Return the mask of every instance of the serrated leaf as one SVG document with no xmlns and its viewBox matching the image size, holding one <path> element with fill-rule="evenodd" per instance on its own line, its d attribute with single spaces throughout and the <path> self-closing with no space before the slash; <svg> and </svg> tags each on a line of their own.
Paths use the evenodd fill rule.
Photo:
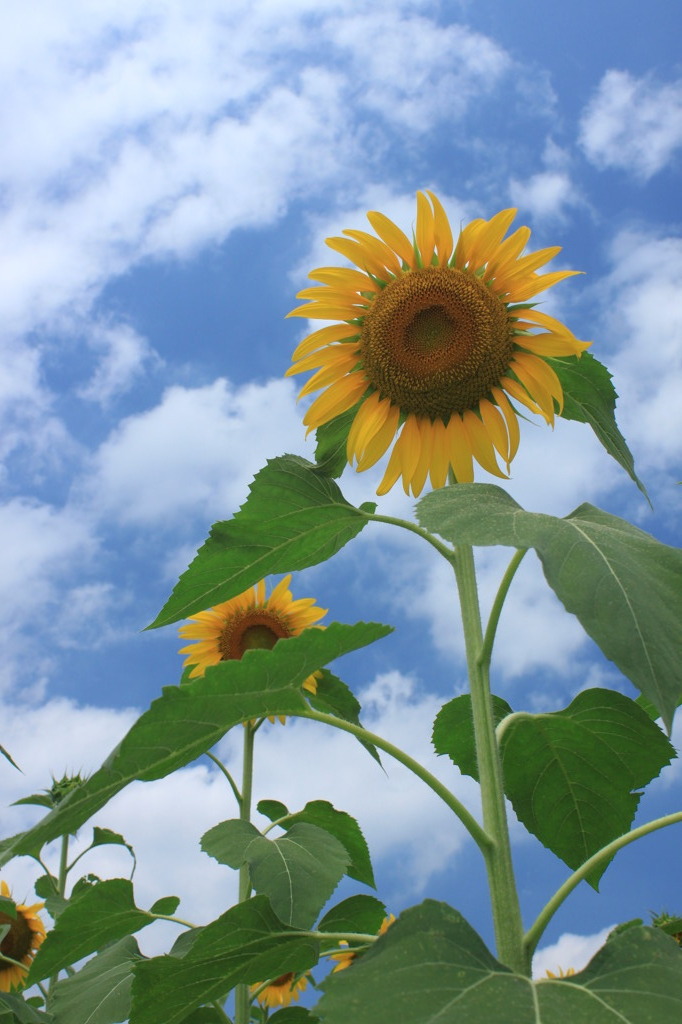
<svg viewBox="0 0 682 1024">
<path fill-rule="evenodd" d="M 106 944 L 130 935 L 151 923 L 154 919 L 150 914 L 137 908 L 134 901 L 132 883 L 126 879 L 110 879 L 93 886 L 75 902 L 66 907 L 60 915 L 53 929 L 49 931 L 34 960 L 27 978 L 27 986 L 40 981 L 96 951 Z"/>
<path fill-rule="evenodd" d="M 39 851 L 43 844 L 65 833 L 73 833 L 114 795 L 135 779 L 148 780 L 160 778 L 189 763 L 213 747 L 231 727 L 247 720 L 268 715 L 305 713 L 310 708 L 301 688 L 303 682 L 310 674 L 341 655 L 360 648 L 388 634 L 391 628 L 373 623 L 342 624 L 333 622 L 324 630 L 308 629 L 298 636 L 279 641 L 272 650 L 249 650 L 242 659 L 222 662 L 208 669 L 205 675 L 182 686 L 164 688 L 163 693 L 137 721 L 100 769 L 30 830 L 1 845 L 0 864 L 15 856 Z"/>
<path fill-rule="evenodd" d="M 203 1003 L 220 998 L 237 984 L 255 984 L 290 971 L 297 972 L 311 968 L 318 961 L 319 945 L 314 939 L 304 937 L 278 919 L 264 896 L 257 896 L 232 908 L 201 931 L 185 957 L 169 956 L 155 957 L 136 965 L 130 1024 L 181 1024 L 190 1012 Z"/>
<path fill-rule="evenodd" d="M 375 897 L 365 894 L 358 894 L 344 900 L 329 910 L 320 921 L 317 926 L 317 931 L 338 932 L 357 932 L 363 934 L 372 934 L 378 932 L 386 916 L 386 909 L 384 904 Z"/>
<path fill-rule="evenodd" d="M 227 865 L 236 870 L 246 861 L 245 854 L 251 842 L 261 835 L 259 831 L 251 822 L 238 819 L 232 819 L 220 823 L 208 830 L 202 837 L 200 845 L 202 850 L 219 862 Z"/>
<path fill-rule="evenodd" d="M 262 814 L 272 822 L 276 821 L 281 818 L 289 814 L 288 808 L 281 801 L 269 799 L 265 799 L 258 802 L 257 807 L 258 812 Z"/>
<path fill-rule="evenodd" d="M 575 614 L 591 638 L 630 680 L 655 705 L 669 730 L 673 713 L 682 695 L 682 659 L 678 656 L 682 640 L 682 552 L 659 541 L 625 521 L 586 503 L 562 519 L 524 511 L 502 488 L 485 484 L 459 484 L 434 491 L 421 500 L 416 509 L 420 524 L 455 544 L 500 545 L 536 549 L 547 581 L 568 611 Z"/>
<path fill-rule="evenodd" d="M 340 679 L 325 668 L 317 682 L 317 692 L 308 694 L 309 703 L 315 710 L 335 716 L 359 726 L 361 706 L 351 689 Z M 363 740 L 358 740 L 361 744 L 375 760 L 381 765 L 380 755 L 374 745 Z"/>
<path fill-rule="evenodd" d="M 366 516 L 346 501 L 334 481 L 322 475 L 314 465 L 297 456 L 286 455 L 269 461 L 253 480 L 248 499 L 233 519 L 214 524 L 209 537 L 175 587 L 169 600 L 149 628 L 167 625 L 236 596 L 268 575 L 303 569 L 328 559 L 362 530 L 367 521 Z"/>
<path fill-rule="evenodd" d="M 630 829 L 641 794 L 632 791 L 645 787 L 675 755 L 674 749 L 661 731 L 635 702 L 618 693 L 603 689 L 589 689 L 581 692 L 564 711 L 535 715 L 523 713 L 512 715 L 503 729 L 500 741 L 505 789 L 517 815 L 526 828 L 571 868 L 576 869 L 601 848 Z M 609 861 L 604 861 L 587 879 L 595 888 Z"/>
<path fill-rule="evenodd" d="M 52 1014 L 46 1013 L 31 1006 L 19 996 L 0 991 L 0 1024 L 51 1024 L 54 1020 Z"/>
<path fill-rule="evenodd" d="M 442 1024 L 488 1024 L 495 1021 L 514 1024 L 666 1024 L 682 1014 L 682 957 L 674 941 L 650 928 L 633 928 L 607 942 L 582 972 L 566 979 L 536 981 L 513 973 L 494 958 L 477 934 L 457 911 L 432 900 L 406 911 L 350 970 L 331 975 L 321 984 L 326 993 L 314 1009 L 323 1024 L 375 1024 L 379 1021 L 398 1021 L 402 1024 L 422 1024 L 426 1021 Z"/>
<path fill-rule="evenodd" d="M 151 914 L 167 916 L 171 916 L 175 914 L 181 901 L 179 897 L 175 896 L 168 896 L 157 899 L 148 912 Z"/>
<path fill-rule="evenodd" d="M 368 847 L 362 832 L 356 820 L 345 812 L 336 810 L 329 801 L 318 800 L 307 803 L 302 810 L 290 816 L 281 826 L 288 830 L 297 822 L 307 822 L 325 830 L 343 845 L 349 857 L 349 864 L 346 873 L 351 877 L 367 885 L 375 887 L 374 877 Z"/>
<path fill-rule="evenodd" d="M 302 822 L 294 824 L 284 835 L 274 840 L 259 835 L 251 841 L 244 854 L 249 870 L 252 885 L 256 892 L 267 896 L 274 911 L 281 920 L 290 925 L 301 928 L 310 928 L 347 870 L 349 856 L 343 844 L 327 831 L 312 824 Z"/>
<path fill-rule="evenodd" d="M 317 470 L 334 479 L 340 477 L 348 464 L 346 448 L 348 434 L 353 421 L 362 402 L 358 402 L 350 409 L 316 429 L 316 442 L 315 457 Z"/>
<path fill-rule="evenodd" d="M 589 353 L 585 352 L 580 357 L 548 358 L 547 361 L 557 373 L 564 392 L 564 406 L 560 416 L 565 419 L 589 423 L 605 449 L 625 470 L 643 494 L 649 500 L 646 489 L 635 473 L 633 457 L 616 423 L 615 410 L 617 395 L 608 369 Z"/>
<path fill-rule="evenodd" d="M 131 937 L 126 937 L 98 954 L 80 969 L 75 975 L 59 982 L 54 989 L 54 1010 L 58 1020 L 74 1024 L 118 1024 L 128 1019 L 133 978 L 132 965 L 143 959 L 136 941 Z"/>
<path fill-rule="evenodd" d="M 436 753 L 440 755 L 448 755 L 461 772 L 472 777 L 478 781 L 478 772 L 475 749 L 473 721 L 471 707 L 471 698 L 469 694 L 463 694 L 447 702 L 438 712 L 434 724 L 432 740 Z M 495 726 L 513 711 L 508 703 L 492 694 L 493 713 Z"/>
<path fill-rule="evenodd" d="M 91 848 L 103 845 L 120 845 L 127 849 L 131 856 L 133 861 L 133 867 L 131 873 L 131 879 L 134 874 L 136 867 L 136 857 L 133 847 L 125 839 L 122 835 L 107 828 L 102 828 L 95 826 L 93 830 L 93 838 L 91 844 Z"/>
</svg>

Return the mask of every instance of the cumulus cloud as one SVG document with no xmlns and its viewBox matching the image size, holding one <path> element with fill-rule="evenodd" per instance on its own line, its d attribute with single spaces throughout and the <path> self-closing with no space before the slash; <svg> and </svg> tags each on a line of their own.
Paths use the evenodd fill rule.
<svg viewBox="0 0 682 1024">
<path fill-rule="evenodd" d="M 682 144 L 682 80 L 665 83 L 658 82 L 653 76 L 636 77 L 626 71 L 612 69 L 606 72 L 582 116 L 580 126 L 580 142 L 587 158 L 599 168 L 615 167 L 630 172 L 645 182 L 668 164 L 674 153 Z"/>
<path fill-rule="evenodd" d="M 79 388 L 77 393 L 80 397 L 106 406 L 115 398 L 126 392 L 143 373 L 149 363 L 158 362 L 158 358 L 146 339 L 127 324 L 109 325 L 95 324 L 88 339 L 89 345 L 100 355 L 97 364 L 90 380 Z"/>
<path fill-rule="evenodd" d="M 514 205 L 520 207 L 522 215 L 527 211 L 535 220 L 563 220 L 568 207 L 581 205 L 583 201 L 571 179 L 568 154 L 550 138 L 546 142 L 543 158 L 545 169 L 530 176 L 525 180 L 512 178 L 510 182 L 510 196 Z"/>
<path fill-rule="evenodd" d="M 561 970 L 566 971 L 571 967 L 577 972 L 583 969 L 598 950 L 602 947 L 614 925 L 611 925 L 594 934 L 588 935 L 581 935 L 570 933 L 565 933 L 553 944 L 542 948 L 537 951 L 533 959 L 533 978 L 544 978 L 548 970 L 556 974 Z"/>
</svg>

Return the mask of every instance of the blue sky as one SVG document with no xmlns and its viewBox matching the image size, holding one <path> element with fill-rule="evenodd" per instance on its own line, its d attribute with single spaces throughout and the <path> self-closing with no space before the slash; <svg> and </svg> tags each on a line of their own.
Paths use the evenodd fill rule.
<svg viewBox="0 0 682 1024">
<path fill-rule="evenodd" d="M 26 773 L 2 769 L 2 834 L 29 825 L 33 811 L 8 803 L 49 783 L 50 773 L 97 767 L 141 709 L 180 674 L 175 630 L 142 633 L 214 520 L 233 514 L 265 459 L 287 451 L 309 455 L 293 382 L 282 377 L 306 322 L 284 320 L 311 267 L 336 261 L 323 240 L 345 227 L 366 227 L 365 211 L 379 208 L 410 231 L 418 187 L 436 190 L 455 225 L 514 204 L 533 231 L 532 246 L 564 245 L 555 265 L 586 271 L 549 292 L 543 308 L 565 320 L 615 375 L 619 421 L 653 501 L 653 511 L 584 425 L 559 422 L 554 432 L 526 423 L 508 489 L 528 509 L 563 515 L 587 499 L 678 546 L 682 367 L 682 253 L 680 195 L 682 96 L 678 7 L 666 0 L 614 3 L 467 2 L 275 0 L 176 2 L 165 0 L 69 0 L 61 5 L 25 0 L 0 9 L 3 159 L 0 174 L 1 279 L 0 514 L 4 544 L 0 737 Z M 366 724 L 419 755 L 452 783 L 453 769 L 429 752 L 430 725 L 440 704 L 464 685 L 464 667 L 451 580 L 414 542 L 375 526 L 328 564 L 297 576 L 294 594 L 315 596 L 333 620 L 373 619 L 397 626 L 390 640 L 338 667 L 364 702 Z M 262 737 L 257 774 L 258 794 L 297 804 L 325 796 L 358 817 L 373 849 L 381 896 L 395 912 L 427 895 L 446 899 L 491 937 L 476 850 L 444 812 L 393 765 L 385 776 L 345 740 L 292 721 Z M 162 783 L 131 787 L 96 819 L 123 832 L 138 850 L 140 904 L 171 892 L 187 897 L 181 910 L 201 922 L 214 917 L 216 889 L 229 902 L 233 882 L 196 847 L 201 832 L 234 812 L 222 780 L 201 763 Z M 514 584 L 494 660 L 494 688 L 516 707 L 555 710 L 586 685 L 628 686 L 554 599 L 530 556 Z M 665 907 L 678 911 L 680 835 L 669 831 L 628 849 L 604 877 L 599 897 L 586 887 L 577 891 L 546 934 L 547 964 L 583 962 L 609 924 Z M 528 921 L 568 872 L 553 856 L 516 829 L 515 853 Z M 672 765 L 642 802 L 642 820 L 679 808 L 682 780 Z M 371 500 L 383 469 L 357 475 L 347 469 L 340 486 L 352 502 Z M 478 558 L 483 600 L 490 602 L 506 553 L 489 548 Z M 4 873 L 20 898 L 30 891 L 32 866 L 18 861 Z M 410 516 L 413 503 L 395 490 L 380 501 L 380 512 Z M 123 851 L 112 850 L 90 863 L 103 874 L 126 871 Z M 456 791 L 476 809 L 476 786 L 464 778 Z M 237 762 L 238 738 L 227 737 L 220 753 Z M 167 940 L 160 929 L 145 948 L 156 953 Z"/>
</svg>

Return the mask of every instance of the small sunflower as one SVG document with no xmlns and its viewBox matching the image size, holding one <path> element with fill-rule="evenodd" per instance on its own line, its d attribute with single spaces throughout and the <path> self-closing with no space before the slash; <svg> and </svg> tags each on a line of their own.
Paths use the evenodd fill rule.
<svg viewBox="0 0 682 1024">
<path fill-rule="evenodd" d="M 359 953 L 353 949 L 341 952 L 330 955 L 330 960 L 338 961 L 337 962 L 331 973 L 336 973 L 346 969 L 353 964 Z M 383 921 L 377 934 L 380 935 L 384 934 L 387 930 L 396 920 L 394 914 L 389 914 Z M 340 946 L 349 946 L 345 940 L 341 940 Z"/>
<path fill-rule="evenodd" d="M 9 960 L 0 959 L 0 991 L 7 992 L 22 987 L 27 973 L 18 964 L 30 967 L 34 957 L 45 937 L 45 928 L 37 912 L 44 907 L 44 903 L 38 903 L 30 906 L 16 904 L 16 918 L 0 911 L 0 926 L 9 926 L 9 930 L 0 943 L 0 953 Z M 0 881 L 0 895 L 11 900 L 10 891 L 5 881 Z"/>
<path fill-rule="evenodd" d="M 259 992 L 263 982 L 250 986 L 251 995 L 258 993 L 256 997 L 261 1006 L 271 1008 L 288 1006 L 294 1000 L 298 1000 L 300 993 L 307 988 L 308 982 L 306 974 L 298 978 L 293 972 L 288 972 L 273 980 L 263 989 Z"/>
<path fill-rule="evenodd" d="M 179 628 L 180 638 L 197 641 L 179 650 L 187 656 L 182 666 L 194 665 L 189 678 L 203 676 L 207 668 L 225 660 L 241 659 L 245 652 L 252 649 L 272 649 L 278 640 L 298 635 L 305 629 L 316 625 L 328 611 L 315 605 L 315 598 L 303 598 L 294 601 L 289 586 L 292 576 L 287 574 L 275 587 L 266 600 L 264 580 L 236 597 L 190 617 L 190 623 Z M 303 683 L 303 689 L 315 694 L 320 673 L 312 673 Z M 285 716 L 279 716 L 281 723 L 285 721 Z"/>
<path fill-rule="evenodd" d="M 401 476 L 405 492 L 419 495 L 429 474 L 433 487 L 443 487 L 451 468 L 458 482 L 473 481 L 473 458 L 491 474 L 506 476 L 519 444 L 518 415 L 509 398 L 553 424 L 555 408 L 563 409 L 563 389 L 547 357 L 580 355 L 590 343 L 579 341 L 562 322 L 532 307 L 531 297 L 579 271 L 535 272 L 561 251 L 558 246 L 522 256 L 531 229 L 521 226 L 505 239 L 517 210 L 503 210 L 489 220 L 476 219 L 463 228 L 456 243 L 444 208 L 433 192 L 418 192 L 414 242 L 383 214 L 372 210 L 367 217 L 376 234 L 345 229 L 344 236 L 327 239 L 327 244 L 360 268 L 321 267 L 308 275 L 321 285 L 303 290 L 297 297 L 308 300 L 288 315 L 340 321 L 309 334 L 296 348 L 288 375 L 316 369 L 298 397 L 324 388 L 303 417 L 310 431 L 358 405 L 347 439 L 347 460 L 361 471 L 372 467 L 396 440 L 378 494 L 386 494 Z M 499 469 L 498 456 L 508 471 Z"/>
<path fill-rule="evenodd" d="M 552 972 L 549 968 L 546 972 L 546 977 L 554 980 L 573 976 L 576 973 L 574 968 L 570 967 L 565 970 L 559 966 L 556 972 Z"/>
</svg>

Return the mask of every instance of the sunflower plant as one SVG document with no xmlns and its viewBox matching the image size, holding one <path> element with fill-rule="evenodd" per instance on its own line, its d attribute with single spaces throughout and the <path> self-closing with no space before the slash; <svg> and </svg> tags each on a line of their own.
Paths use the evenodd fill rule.
<svg viewBox="0 0 682 1024">
<path fill-rule="evenodd" d="M 292 315 L 325 323 L 298 343 L 289 373 L 311 373 L 300 397 L 320 392 L 306 409 L 303 423 L 318 437 L 314 462 L 290 454 L 275 457 L 254 477 L 246 503 L 228 520 L 216 523 L 150 628 L 179 623 L 185 661 L 179 684 L 165 688 L 97 772 L 59 796 L 40 823 L 0 846 L 0 864 L 22 855 L 41 859 L 44 844 L 71 836 L 131 781 L 159 779 L 204 756 L 223 774 L 234 813 L 202 836 L 202 851 L 238 875 L 238 900 L 204 925 L 176 915 L 177 899 L 163 896 L 147 911 L 137 908 L 130 879 L 86 879 L 67 897 L 61 873 L 45 901 L 56 922 L 45 937 L 34 906 L 12 906 L 30 930 L 33 945 L 22 963 L 3 952 L 0 1020 L 150 1024 L 360 1024 L 487 1023 L 524 1024 L 666 1024 L 682 1014 L 681 920 L 663 912 L 650 925 L 624 921 L 583 971 L 564 965 L 538 981 L 531 978 L 532 955 L 557 910 L 583 882 L 595 888 L 614 856 L 632 841 L 682 822 L 682 810 L 633 826 L 641 792 L 676 755 L 668 737 L 682 694 L 682 553 L 621 519 L 585 503 L 563 518 L 526 511 L 500 486 L 474 481 L 478 466 L 501 479 L 508 476 L 521 439 L 519 420 L 530 415 L 551 426 L 557 416 L 586 423 L 645 495 L 614 415 L 616 395 L 607 370 L 565 324 L 536 307 L 536 296 L 578 272 L 545 270 L 559 248 L 528 252 L 529 228 L 513 228 L 513 209 L 467 224 L 456 239 L 438 197 L 419 192 L 412 239 L 379 211 L 367 214 L 372 232 L 352 229 L 327 242 L 349 264 L 316 268 Z M 446 560 L 458 593 L 469 689 L 444 703 L 433 722 L 433 749 L 453 762 L 452 783 L 447 785 L 394 742 L 363 727 L 358 699 L 328 665 L 387 636 L 391 627 L 371 622 L 329 622 L 313 597 L 293 597 L 293 573 L 324 562 L 376 522 L 410 533 L 429 558 Z M 357 820 L 324 799 L 291 810 L 276 795 L 253 794 L 253 760 L 271 729 L 293 715 L 350 734 L 378 763 L 400 762 L 440 799 L 470 834 L 486 868 L 495 943 L 491 950 L 454 906 L 428 899 L 394 917 L 375 895 L 371 857 Z M 549 587 L 639 695 L 634 700 L 615 689 L 585 688 L 563 710 L 541 714 L 513 708 L 491 689 L 491 663 L 498 623 L 520 563 L 531 548 L 538 555 Z M 533 920 L 521 905 L 512 857 L 507 805 L 529 832 L 566 864 L 567 875 Z M 419 501 L 411 520 L 381 514 L 372 500 L 354 507 L 336 482 L 349 464 L 362 473 L 384 460 L 379 497 L 399 483 Z M 480 611 L 474 549 L 493 545 L 511 550 L 487 619 Z M 174 921 L 184 930 L 167 955 L 144 957 L 133 934 L 158 919 Z M 238 729 L 244 752 L 239 778 L 219 759 L 214 748 L 232 728 Z M 474 777 L 480 788 L 480 813 L 474 815 L 456 795 L 459 773 Z M 358 883 L 356 894 L 335 903 L 334 892 L 344 875 Z M 11 931 L 12 908 L 0 902 L 0 919 Z"/>
</svg>

